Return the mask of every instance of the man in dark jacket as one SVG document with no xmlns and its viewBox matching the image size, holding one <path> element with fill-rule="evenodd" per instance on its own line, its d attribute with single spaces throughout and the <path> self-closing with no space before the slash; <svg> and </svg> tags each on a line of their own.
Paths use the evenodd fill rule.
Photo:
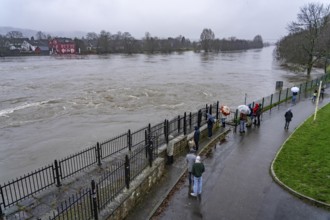
<svg viewBox="0 0 330 220">
<path fill-rule="evenodd" d="M 293 116 L 293 112 L 292 114 L 291 109 L 288 109 L 285 114 L 284 117 L 285 115 L 285 125 L 284 129 L 288 130 L 289 126 L 290 123 Z"/>
<path fill-rule="evenodd" d="M 198 127 L 198 126 L 195 126 L 194 139 L 195 145 L 195 149 L 197 153 L 199 146 L 200 133 L 200 131 Z"/>
<path fill-rule="evenodd" d="M 190 194 L 193 196 L 201 195 L 202 191 L 202 175 L 205 170 L 204 164 L 201 161 L 201 160 L 200 156 L 197 156 L 194 164 L 192 168 L 192 174 L 194 177 L 194 181 L 193 192 Z"/>
<path fill-rule="evenodd" d="M 211 138 L 212 136 L 213 124 L 215 123 L 215 119 L 214 118 L 211 114 L 207 113 L 207 124 L 208 134 L 208 138 Z"/>
</svg>

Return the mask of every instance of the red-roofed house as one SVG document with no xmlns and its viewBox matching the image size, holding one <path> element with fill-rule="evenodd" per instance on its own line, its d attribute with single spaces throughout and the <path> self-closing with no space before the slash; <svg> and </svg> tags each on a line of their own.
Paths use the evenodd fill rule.
<svg viewBox="0 0 330 220">
<path fill-rule="evenodd" d="M 52 53 L 55 54 L 75 54 L 76 52 L 75 44 L 73 40 L 69 38 L 55 38 L 49 41 L 49 47 Z"/>
</svg>

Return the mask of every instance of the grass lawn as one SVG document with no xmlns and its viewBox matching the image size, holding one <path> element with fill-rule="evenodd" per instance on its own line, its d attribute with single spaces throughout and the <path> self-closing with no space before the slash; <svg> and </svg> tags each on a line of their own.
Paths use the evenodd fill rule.
<svg viewBox="0 0 330 220">
<path fill-rule="evenodd" d="M 313 121 L 314 115 L 309 118 L 301 127 L 299 127 L 285 144 L 274 163 L 274 171 L 278 178 L 285 184 L 294 190 L 302 194 L 320 201 L 330 204 L 330 104 L 318 111 L 316 122 Z"/>
</svg>

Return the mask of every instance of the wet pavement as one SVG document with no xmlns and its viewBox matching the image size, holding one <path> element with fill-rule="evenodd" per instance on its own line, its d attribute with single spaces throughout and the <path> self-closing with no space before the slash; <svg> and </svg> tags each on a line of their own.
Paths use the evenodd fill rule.
<svg viewBox="0 0 330 220">
<path fill-rule="evenodd" d="M 244 134 L 232 131 L 228 135 L 225 142 L 217 144 L 210 153 L 202 157 L 206 170 L 203 176 L 203 190 L 201 198 L 191 197 L 187 178 L 184 174 L 184 158 L 178 159 L 168 172 L 169 177 L 165 182 L 155 187 L 158 191 L 150 193 L 149 198 L 134 211 L 127 219 L 185 219 L 218 219 L 234 220 L 241 219 L 247 220 L 282 219 L 313 219 L 330 220 L 330 211 L 314 206 L 293 196 L 274 182 L 270 174 L 271 163 L 282 144 L 297 127 L 315 111 L 315 105 L 308 99 L 299 101 L 296 105 L 291 107 L 290 103 L 284 103 L 263 114 L 261 126 L 248 128 Z M 284 113 L 289 107 L 293 110 L 293 119 L 288 130 L 284 130 Z M 181 180 L 170 194 L 170 190 L 175 182 L 175 176 L 182 176 Z M 169 192 L 170 196 L 160 208 L 156 216 L 156 209 Z M 320 104 L 321 107 L 330 102 L 329 94 Z"/>
</svg>

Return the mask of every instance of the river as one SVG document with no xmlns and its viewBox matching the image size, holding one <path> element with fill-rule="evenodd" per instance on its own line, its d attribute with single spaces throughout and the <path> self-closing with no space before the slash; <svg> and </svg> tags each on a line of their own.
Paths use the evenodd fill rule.
<svg viewBox="0 0 330 220">
<path fill-rule="evenodd" d="M 262 49 L 214 54 L 209 54 L 189 52 L 168 54 L 146 55 L 142 54 L 132 55 L 51 56 L 17 57 L 0 58 L 0 183 L 21 175 L 90 146 L 98 141 L 102 141 L 123 133 L 130 129 L 134 131 L 151 123 L 152 125 L 190 111 L 194 112 L 206 104 L 218 102 L 232 106 L 244 103 L 246 93 L 248 102 L 264 96 L 268 96 L 275 91 L 275 81 L 284 81 L 284 88 L 307 80 L 306 74 L 289 72 L 281 67 L 273 58 L 274 47 L 267 47 Z M 322 70 L 317 70 L 311 74 L 316 77 L 322 75 Z"/>
</svg>

